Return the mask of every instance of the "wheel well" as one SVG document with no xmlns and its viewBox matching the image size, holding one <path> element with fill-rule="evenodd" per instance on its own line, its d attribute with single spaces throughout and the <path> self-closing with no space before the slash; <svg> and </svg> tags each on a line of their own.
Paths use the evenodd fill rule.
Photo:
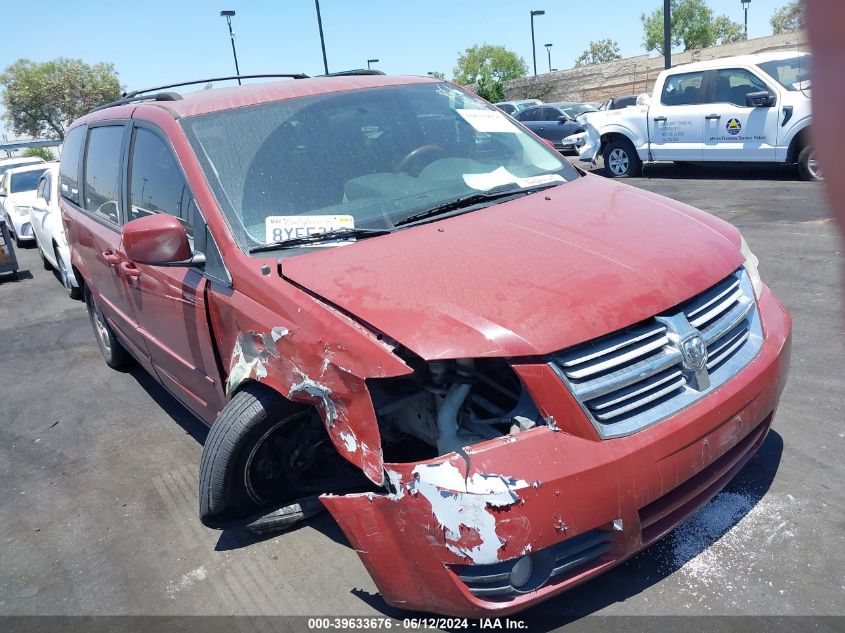
<svg viewBox="0 0 845 633">
<path fill-rule="evenodd" d="M 800 152 L 810 142 L 809 135 L 810 131 L 808 126 L 797 133 L 790 143 L 786 157 L 786 164 L 792 164 L 797 163 Z"/>
<path fill-rule="evenodd" d="M 603 153 L 605 147 L 609 144 L 615 141 L 620 140 L 627 142 L 632 145 L 634 145 L 629 138 L 625 135 L 621 133 L 615 132 L 608 132 L 610 133 L 603 134 L 600 139 L 601 140 L 599 152 Z"/>
</svg>

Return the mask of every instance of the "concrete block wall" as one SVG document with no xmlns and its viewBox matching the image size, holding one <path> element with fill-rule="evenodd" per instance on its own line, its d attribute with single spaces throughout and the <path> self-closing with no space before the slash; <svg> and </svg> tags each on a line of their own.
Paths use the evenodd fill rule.
<svg viewBox="0 0 845 633">
<path fill-rule="evenodd" d="M 589 102 L 600 101 L 613 96 L 651 92 L 657 75 L 663 70 L 664 61 L 662 56 L 641 55 L 602 64 L 577 67 L 513 80 L 507 83 L 505 89 L 507 99 L 539 98 L 546 102 L 567 101 Z M 802 30 L 788 33 L 746 40 L 739 42 L 680 53 L 673 53 L 672 58 L 673 67 L 681 64 L 710 59 L 761 52 L 791 49 L 804 50 L 808 48 L 806 35 Z"/>
</svg>

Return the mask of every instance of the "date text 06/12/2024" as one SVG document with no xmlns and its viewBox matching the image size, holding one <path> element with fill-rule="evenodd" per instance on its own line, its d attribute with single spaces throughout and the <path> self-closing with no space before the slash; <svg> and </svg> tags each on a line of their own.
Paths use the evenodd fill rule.
<svg viewBox="0 0 845 633">
<path fill-rule="evenodd" d="M 442 629 L 515 630 L 524 630 L 528 628 L 525 620 L 509 618 L 483 618 L 476 620 L 464 618 L 432 617 L 406 618 L 400 621 L 386 617 L 333 617 L 329 618 L 308 618 L 308 630 L 348 630 L 352 629 L 365 630 L 391 629 L 412 630 Z"/>
</svg>

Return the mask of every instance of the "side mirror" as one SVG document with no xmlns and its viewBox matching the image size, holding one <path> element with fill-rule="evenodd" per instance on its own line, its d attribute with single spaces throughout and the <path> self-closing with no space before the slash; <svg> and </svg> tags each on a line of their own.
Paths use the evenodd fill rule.
<svg viewBox="0 0 845 633">
<path fill-rule="evenodd" d="M 775 96 L 767 91 L 750 92 L 746 94 L 746 107 L 774 107 L 776 99 Z"/>
<path fill-rule="evenodd" d="M 202 265 L 205 260 L 204 255 L 192 252 L 184 226 L 180 221 L 171 215 L 162 213 L 136 219 L 125 224 L 122 231 L 123 242 L 127 257 L 133 262 L 150 265 L 160 266 L 183 267 Z"/>
<path fill-rule="evenodd" d="M 555 119 L 559 122 L 564 123 L 568 121 L 569 119 L 569 117 L 565 116 L 560 116 Z"/>
</svg>

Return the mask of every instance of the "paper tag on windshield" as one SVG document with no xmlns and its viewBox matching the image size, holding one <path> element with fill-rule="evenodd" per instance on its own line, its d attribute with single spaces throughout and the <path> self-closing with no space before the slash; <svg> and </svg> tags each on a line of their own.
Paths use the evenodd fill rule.
<svg viewBox="0 0 845 633">
<path fill-rule="evenodd" d="M 522 178 L 516 176 L 503 167 L 500 167 L 490 173 L 472 174 L 464 174 L 463 178 L 466 184 L 473 189 L 483 191 L 487 191 L 496 187 L 508 184 L 515 184 L 522 188 L 532 187 L 548 183 L 559 182 L 565 182 L 564 178 L 557 174 L 542 174 L 537 176 Z"/>
<path fill-rule="evenodd" d="M 468 109 L 456 109 L 457 113 L 473 127 L 476 131 L 486 133 L 516 133 L 518 129 L 514 124 L 510 122 L 505 114 L 496 110 Z"/>
<path fill-rule="evenodd" d="M 306 237 L 316 234 L 344 228 L 354 228 L 354 218 L 350 215 L 296 215 L 294 216 L 268 216 L 265 221 L 265 242 L 270 243 L 282 242 L 286 240 Z M 314 246 L 324 245 L 327 243 L 319 243 Z"/>
</svg>

